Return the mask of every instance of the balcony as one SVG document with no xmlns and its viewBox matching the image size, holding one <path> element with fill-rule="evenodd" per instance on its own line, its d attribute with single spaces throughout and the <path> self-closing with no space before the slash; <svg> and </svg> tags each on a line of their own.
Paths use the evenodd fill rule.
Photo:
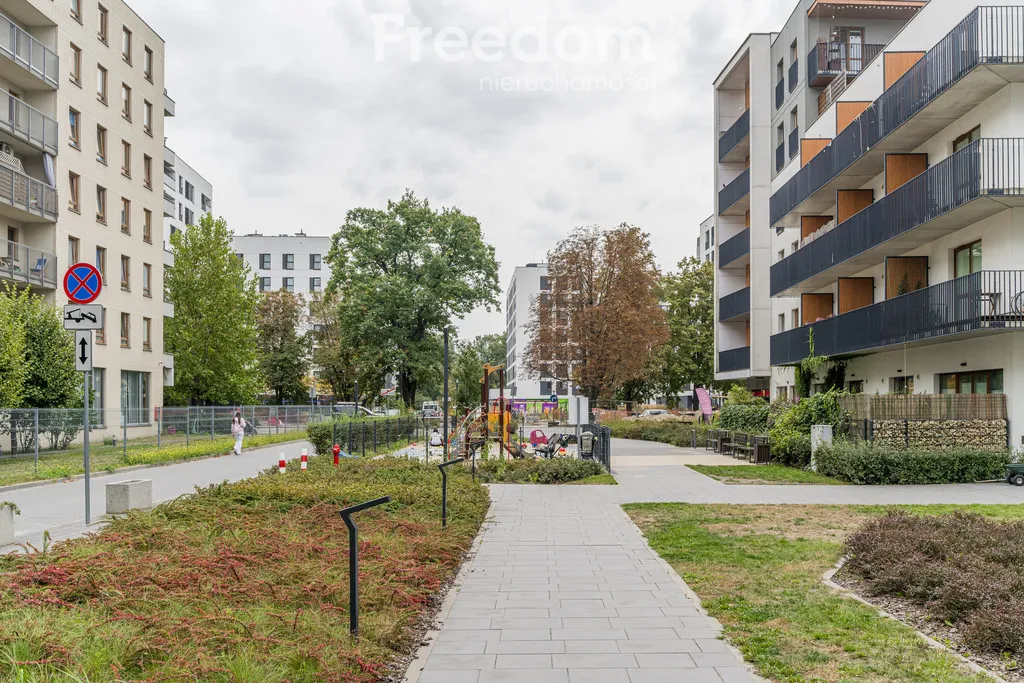
<svg viewBox="0 0 1024 683">
<path fill-rule="evenodd" d="M 788 91 L 791 93 L 797 87 L 799 76 L 799 61 L 795 59 L 788 69 Z"/>
<path fill-rule="evenodd" d="M 164 91 L 164 111 L 165 117 L 175 117 L 176 104 L 174 100 L 168 95 L 167 88 Z"/>
<path fill-rule="evenodd" d="M 749 255 L 750 251 L 750 228 L 747 228 L 719 245 L 719 269 L 726 268 L 743 257 Z"/>
<path fill-rule="evenodd" d="M 163 387 L 173 387 L 175 378 L 174 369 L 174 355 L 164 353 L 162 363 L 163 371 Z"/>
<path fill-rule="evenodd" d="M 57 285 L 57 260 L 55 255 L 38 249 L 4 239 L 0 239 L 0 278 L 19 283 L 27 284 L 33 287 L 45 289 L 55 289 Z"/>
<path fill-rule="evenodd" d="M 771 365 L 795 365 L 809 354 L 809 333 L 813 329 L 815 355 L 842 357 L 876 351 L 903 344 L 918 345 L 948 341 L 983 334 L 994 334 L 1024 328 L 1024 271 L 982 271 L 951 280 L 776 335 L 771 336 Z"/>
<path fill-rule="evenodd" d="M 42 182 L 0 163 L 0 213 L 25 222 L 56 222 L 58 214 L 56 189 Z M 5 161 L 0 157 L 0 162 Z M 9 206 L 10 210 L 5 205 Z"/>
<path fill-rule="evenodd" d="M 800 150 L 800 141 L 799 128 L 794 128 L 790 133 L 788 138 L 789 152 L 789 157 L 792 158 L 798 154 Z"/>
<path fill-rule="evenodd" d="M 772 226 L 796 224 L 799 214 L 821 214 L 834 203 L 834 191 L 841 187 L 860 187 L 882 172 L 885 152 L 912 151 L 1010 82 L 1024 82 L 1024 70 L 1020 65 L 1024 58 L 1024 7 L 978 7 L 941 40 L 770 198 L 770 217 Z"/>
<path fill-rule="evenodd" d="M 174 304 L 165 298 L 163 302 L 163 318 L 173 318 L 175 309 Z"/>
<path fill-rule="evenodd" d="M 741 174 L 719 191 L 718 200 L 718 211 L 720 215 L 744 215 L 749 206 L 750 179 L 749 168 L 745 168 Z"/>
<path fill-rule="evenodd" d="M 884 48 L 884 44 L 850 44 L 834 42 L 819 41 L 807 56 L 807 73 L 808 85 L 815 87 L 824 87 L 841 74 L 851 78 L 857 76 L 870 61 L 876 57 Z"/>
<path fill-rule="evenodd" d="M 771 267 L 771 296 L 786 296 L 822 288 L 840 277 L 851 276 L 883 261 L 885 257 L 904 253 L 1008 208 L 1024 206 L 1024 139 L 982 139 L 970 144 L 831 229 L 821 228 L 806 245 Z"/>
<path fill-rule="evenodd" d="M 176 202 L 173 196 L 169 195 L 166 188 L 163 195 L 163 213 L 165 217 L 174 219 L 177 215 Z"/>
<path fill-rule="evenodd" d="M 27 143 L 35 150 L 53 155 L 58 155 L 58 125 L 56 121 L 5 91 L 0 91 L 0 129 L 8 133 L 18 141 Z"/>
<path fill-rule="evenodd" d="M 780 171 L 785 165 L 786 157 L 785 150 L 786 146 L 784 142 L 777 147 L 776 146 L 775 155 L 775 164 L 776 172 Z"/>
<path fill-rule="evenodd" d="M 0 14 L 0 54 L 8 59 L 0 60 L 0 75 L 25 89 L 45 87 L 50 88 L 57 88 L 60 70 L 58 57 L 53 51 L 46 47 L 4 14 Z"/>
<path fill-rule="evenodd" d="M 722 297 L 719 302 L 719 322 L 732 322 L 742 320 L 749 318 L 750 308 L 750 286 Z"/>
<path fill-rule="evenodd" d="M 743 162 L 749 153 L 750 113 L 748 109 L 724 132 L 720 136 L 718 146 L 719 161 L 724 163 L 731 162 Z"/>
<path fill-rule="evenodd" d="M 750 369 L 750 347 L 748 346 L 719 352 L 719 365 L 718 372 L 723 373 Z"/>
<path fill-rule="evenodd" d="M 782 106 L 785 98 L 785 78 L 779 80 L 776 86 L 775 93 L 775 108 L 778 109 Z"/>
</svg>

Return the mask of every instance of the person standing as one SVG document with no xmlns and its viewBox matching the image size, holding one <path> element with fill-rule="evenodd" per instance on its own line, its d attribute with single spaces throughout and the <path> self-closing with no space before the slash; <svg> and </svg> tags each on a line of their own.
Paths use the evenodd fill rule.
<svg viewBox="0 0 1024 683">
<path fill-rule="evenodd" d="M 246 422 L 242 416 L 241 411 L 236 411 L 235 415 L 232 420 L 231 428 L 231 432 L 235 439 L 235 445 L 233 451 L 235 455 L 241 455 L 244 435 L 246 426 Z"/>
</svg>

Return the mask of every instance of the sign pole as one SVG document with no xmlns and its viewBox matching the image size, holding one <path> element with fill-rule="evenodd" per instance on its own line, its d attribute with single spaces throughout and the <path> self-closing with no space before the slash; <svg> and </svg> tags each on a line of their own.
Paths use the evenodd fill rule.
<svg viewBox="0 0 1024 683">
<path fill-rule="evenodd" d="M 90 418 L 89 413 L 90 400 L 89 395 L 89 372 L 83 372 L 83 385 L 84 389 L 83 394 L 83 415 L 84 435 L 83 439 L 85 498 L 85 517 L 86 525 L 91 524 L 90 493 L 90 466 L 89 443 Z"/>
</svg>

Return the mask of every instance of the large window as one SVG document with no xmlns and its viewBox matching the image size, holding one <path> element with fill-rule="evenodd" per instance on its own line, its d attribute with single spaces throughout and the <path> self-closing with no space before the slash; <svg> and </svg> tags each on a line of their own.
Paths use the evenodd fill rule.
<svg viewBox="0 0 1024 683">
<path fill-rule="evenodd" d="M 148 155 L 143 155 L 143 184 L 145 188 L 152 189 L 152 158 Z"/>
<path fill-rule="evenodd" d="M 939 389 L 941 394 L 1003 394 L 1003 369 L 943 374 L 939 376 Z"/>
<path fill-rule="evenodd" d="M 149 389 L 150 373 L 122 370 L 121 375 L 121 408 L 123 421 L 128 425 L 135 425 L 146 424 L 149 419 Z"/>
<path fill-rule="evenodd" d="M 147 101 L 144 101 L 144 115 L 143 124 L 144 132 L 151 136 L 152 134 L 153 108 L 151 103 Z"/>
<path fill-rule="evenodd" d="M 143 296 L 151 297 L 152 272 L 152 268 L 150 264 L 145 264 L 144 262 L 142 271 L 143 289 Z"/>
<path fill-rule="evenodd" d="M 309 256 L 310 270 L 321 270 L 322 264 L 322 258 L 321 254 L 310 254 Z"/>
<path fill-rule="evenodd" d="M 101 5 L 98 8 L 98 37 L 102 42 L 107 43 L 108 41 L 108 12 L 106 8 Z"/>
<path fill-rule="evenodd" d="M 150 318 L 144 317 L 142 323 L 142 335 L 143 351 L 152 351 L 151 341 L 152 323 Z"/>
<path fill-rule="evenodd" d="M 143 212 L 144 216 L 143 235 L 143 240 L 148 243 L 152 243 L 152 212 L 148 209 L 144 209 Z"/>
<path fill-rule="evenodd" d="M 122 27 L 122 58 L 130 65 L 132 62 L 132 32 L 126 27 Z"/>
<path fill-rule="evenodd" d="M 70 77 L 71 81 L 76 85 L 80 85 L 81 81 L 81 49 L 75 45 L 71 43 L 72 57 Z"/>
<path fill-rule="evenodd" d="M 294 278 L 290 277 L 285 277 L 287 278 L 283 278 L 283 284 L 282 288 L 290 293 L 294 293 Z"/>
<path fill-rule="evenodd" d="M 322 287 L 321 278 L 317 277 L 311 277 L 309 280 L 309 291 L 313 293 L 321 292 Z"/>
<path fill-rule="evenodd" d="M 127 198 L 121 197 L 121 214 L 120 218 L 121 222 L 121 231 L 125 234 L 131 234 L 131 224 L 130 220 L 131 214 L 131 202 Z"/>
<path fill-rule="evenodd" d="M 69 142 L 71 146 L 77 149 L 80 148 L 80 123 L 81 117 L 79 112 L 73 109 L 69 109 Z"/>
<path fill-rule="evenodd" d="M 977 241 L 954 249 L 954 277 L 960 277 L 981 271 L 982 267 L 982 240 Z"/>
<path fill-rule="evenodd" d="M 96 221 L 106 224 L 106 189 L 97 185 L 96 194 Z"/>
<path fill-rule="evenodd" d="M 72 172 L 69 172 L 69 188 L 68 209 L 74 212 L 79 212 L 79 202 L 80 176 Z"/>
<path fill-rule="evenodd" d="M 294 270 L 294 254 L 282 254 L 282 265 L 283 269 L 288 270 Z"/>
<path fill-rule="evenodd" d="M 909 375 L 907 376 L 899 376 L 890 378 L 890 393 L 897 394 L 914 394 L 914 375 Z"/>
<path fill-rule="evenodd" d="M 953 143 L 953 151 L 954 153 L 970 145 L 971 143 L 980 139 L 980 126 L 977 126 L 968 132 L 957 137 Z"/>
<path fill-rule="evenodd" d="M 107 70 L 101 65 L 97 65 L 97 97 L 103 104 L 107 104 Z"/>
<path fill-rule="evenodd" d="M 128 141 L 122 140 L 122 174 L 126 177 L 131 178 L 131 160 L 132 156 L 131 151 L 131 145 Z"/>
<path fill-rule="evenodd" d="M 259 257 L 260 269 L 265 270 L 271 269 L 271 254 L 260 254 Z"/>
<path fill-rule="evenodd" d="M 121 264 L 121 289 L 125 291 L 130 291 L 130 257 L 126 255 L 122 255 L 120 260 Z"/>
<path fill-rule="evenodd" d="M 144 75 L 147 80 L 151 82 L 153 81 L 153 52 L 149 47 L 145 47 L 144 56 Z"/>
<path fill-rule="evenodd" d="M 122 83 L 122 114 L 127 120 L 131 121 L 132 105 L 132 89 L 126 84 Z"/>
<path fill-rule="evenodd" d="M 96 157 L 97 161 L 106 164 L 107 134 L 107 130 L 101 126 L 97 126 L 97 146 Z"/>
<path fill-rule="evenodd" d="M 267 292 L 271 291 L 271 277 L 261 277 L 259 280 L 259 291 L 263 292 Z"/>
<path fill-rule="evenodd" d="M 120 318 L 120 344 L 122 348 L 130 348 L 130 314 L 128 313 L 122 312 Z"/>
</svg>

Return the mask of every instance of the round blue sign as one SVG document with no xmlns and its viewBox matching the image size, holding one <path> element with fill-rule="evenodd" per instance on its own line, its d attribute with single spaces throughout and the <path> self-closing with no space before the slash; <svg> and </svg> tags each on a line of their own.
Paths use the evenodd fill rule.
<svg viewBox="0 0 1024 683">
<path fill-rule="evenodd" d="M 79 263 L 70 267 L 65 274 L 63 285 L 68 299 L 73 303 L 82 305 L 90 303 L 98 297 L 102 288 L 102 278 L 95 266 L 87 263 Z"/>
<path fill-rule="evenodd" d="M 550 397 L 550 402 L 556 402 L 558 401 L 558 397 L 556 394 L 552 394 Z"/>
</svg>

